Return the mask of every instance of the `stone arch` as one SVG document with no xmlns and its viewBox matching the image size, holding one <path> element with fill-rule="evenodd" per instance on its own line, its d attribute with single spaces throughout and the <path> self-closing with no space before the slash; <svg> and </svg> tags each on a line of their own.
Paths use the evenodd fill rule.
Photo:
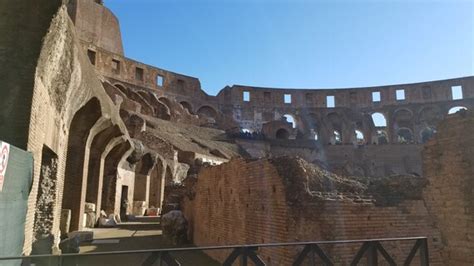
<svg viewBox="0 0 474 266">
<path fill-rule="evenodd" d="M 189 114 L 193 114 L 193 108 L 191 104 L 189 102 L 185 101 L 181 101 L 180 103 L 183 108 L 189 112 Z"/>
<path fill-rule="evenodd" d="M 397 130 L 397 142 L 401 144 L 410 144 L 414 142 L 414 139 L 412 130 L 408 128 L 402 127 Z"/>
<path fill-rule="evenodd" d="M 359 145 L 362 145 L 366 143 L 365 136 L 363 132 L 361 130 L 357 129 L 354 131 L 355 137 L 355 143 Z"/>
<path fill-rule="evenodd" d="M 283 128 L 281 128 L 277 130 L 275 134 L 276 139 L 282 139 L 286 140 L 289 139 L 290 133 L 288 132 L 289 131 Z"/>
<path fill-rule="evenodd" d="M 381 129 L 377 129 L 375 135 L 374 144 L 387 144 L 389 143 L 388 132 L 387 134 L 386 130 Z"/>
<path fill-rule="evenodd" d="M 155 93 L 148 93 L 148 99 L 150 102 L 151 106 L 152 106 L 156 117 L 160 119 L 169 121 L 171 118 L 171 112 L 169 107 L 158 99 Z M 144 93 L 143 91 L 142 94 Z"/>
<path fill-rule="evenodd" d="M 421 109 L 418 115 L 418 123 L 425 125 L 436 125 L 443 117 L 439 108 L 432 106 L 428 106 Z"/>
<path fill-rule="evenodd" d="M 396 124 L 409 123 L 411 125 L 413 118 L 413 112 L 410 110 L 406 108 L 401 108 L 399 109 L 398 109 L 394 112 L 393 119 Z"/>
<path fill-rule="evenodd" d="M 211 118 L 215 120 L 217 117 L 217 111 L 212 107 L 207 105 L 203 105 L 205 106 L 202 106 L 198 109 L 197 114 L 200 118 L 201 117 Z"/>
<path fill-rule="evenodd" d="M 107 214 L 114 213 L 118 213 L 120 208 L 119 206 L 120 204 L 121 198 L 117 197 L 116 188 L 117 184 L 118 164 L 122 161 L 124 157 L 127 157 L 127 153 L 131 151 L 131 146 L 130 142 L 124 140 L 114 145 L 108 153 L 105 158 L 103 176 L 103 181 L 101 203 L 100 209 L 105 211 Z M 117 202 L 116 199 L 120 199 Z"/>
<path fill-rule="evenodd" d="M 133 197 L 134 201 L 145 201 L 147 204 L 149 200 L 150 180 L 150 173 L 155 165 L 155 157 L 150 153 L 146 153 L 137 164 L 135 170 L 135 177 L 134 192 Z"/>
<path fill-rule="evenodd" d="M 421 143 L 425 143 L 432 138 L 433 138 L 436 133 L 436 129 L 432 127 L 425 127 L 424 129 L 420 131 L 420 141 Z"/>
<path fill-rule="evenodd" d="M 241 128 L 240 131 L 242 133 L 253 133 L 254 131 L 252 129 L 246 128 Z"/>
<path fill-rule="evenodd" d="M 337 130 L 334 130 L 332 135 L 331 140 L 330 139 L 332 145 L 337 145 L 342 144 L 342 135 L 341 131 Z"/>
<path fill-rule="evenodd" d="M 128 96 L 129 92 L 127 88 L 124 85 L 117 83 L 113 85 L 115 86 L 113 87 L 115 87 L 121 91 L 123 93 Z"/>
<path fill-rule="evenodd" d="M 308 135 L 308 139 L 319 141 L 323 141 L 327 139 L 327 135 L 324 129 L 324 125 L 320 118 L 318 114 L 314 113 L 308 113 L 302 115 L 303 120 L 305 128 L 307 129 L 306 132 Z"/>
<path fill-rule="evenodd" d="M 371 116 L 374 127 L 387 127 L 387 122 L 386 118 L 384 114 L 380 112 L 375 112 L 371 114 Z"/>
<path fill-rule="evenodd" d="M 102 115 L 100 103 L 97 98 L 92 98 L 80 109 L 76 112 L 70 124 L 67 148 L 66 166 L 62 202 L 62 209 L 67 209 L 71 210 L 70 230 L 78 230 L 82 228 L 82 223 L 87 181 L 84 177 L 84 169 L 87 168 L 88 160 L 85 160 L 87 147 L 86 143 L 91 130 L 94 125 Z"/>
<path fill-rule="evenodd" d="M 282 119 L 287 122 L 292 124 L 292 128 L 297 128 L 297 123 L 296 116 L 292 114 L 287 113 L 287 114 L 282 115 Z"/>
<path fill-rule="evenodd" d="M 159 156 L 156 157 L 157 161 L 155 166 L 151 173 L 150 180 L 149 206 L 153 206 L 161 209 L 164 198 L 165 177 L 166 171 L 164 160 Z"/>
<path fill-rule="evenodd" d="M 162 96 L 164 97 L 159 97 L 158 100 L 164 104 L 171 110 L 171 105 L 172 107 L 171 100 L 166 97 Z"/>
<path fill-rule="evenodd" d="M 455 107 L 451 107 L 448 111 L 448 114 L 453 114 L 458 112 L 462 110 L 468 110 L 468 108 L 463 106 L 453 106 Z"/>
<path fill-rule="evenodd" d="M 371 124 L 370 128 L 371 130 L 370 135 L 372 139 L 372 143 L 375 144 L 388 144 L 389 140 L 389 138 L 387 130 L 388 123 L 385 114 L 381 112 L 375 112 L 370 115 Z"/>
<path fill-rule="evenodd" d="M 100 213 L 100 209 L 102 189 L 103 176 L 104 162 L 104 154 L 108 153 L 107 149 L 108 145 L 113 142 L 113 140 L 123 135 L 118 126 L 117 125 L 113 125 L 109 122 L 107 123 L 107 127 L 97 134 L 92 141 L 89 155 L 88 176 L 87 188 L 86 197 L 86 202 L 96 204 L 96 217 Z"/>
<path fill-rule="evenodd" d="M 413 113 L 410 109 L 404 108 L 399 108 L 393 113 L 392 120 L 393 125 L 392 125 L 391 129 L 393 133 L 394 139 L 393 137 L 392 142 L 397 143 L 412 143 L 414 139 L 413 136 Z M 402 135 L 399 134 L 401 131 Z M 409 140 L 406 138 L 410 137 Z"/>
<path fill-rule="evenodd" d="M 151 104 L 149 103 L 147 99 L 137 92 L 130 90 L 129 89 L 128 97 L 134 101 L 139 103 L 141 108 L 140 111 L 142 113 L 147 115 L 154 116 L 155 115 L 155 111 Z"/>
<path fill-rule="evenodd" d="M 345 135 L 344 137 L 344 132 L 347 128 L 343 118 L 339 113 L 335 112 L 332 112 L 326 115 L 327 125 L 327 129 L 329 132 L 329 137 L 330 135 L 329 142 L 331 144 L 342 144 L 344 141 Z M 351 137 L 353 136 L 349 136 L 349 140 Z"/>
</svg>

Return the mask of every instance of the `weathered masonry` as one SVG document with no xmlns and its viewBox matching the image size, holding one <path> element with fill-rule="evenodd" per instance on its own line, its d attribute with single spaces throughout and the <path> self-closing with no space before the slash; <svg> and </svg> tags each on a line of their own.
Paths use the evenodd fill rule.
<svg viewBox="0 0 474 266">
<path fill-rule="evenodd" d="M 470 265 L 474 264 L 473 185 L 474 76 L 434 81 L 362 88 L 324 89 L 297 89 L 263 88 L 240 85 L 226 86 L 215 96 L 208 95 L 201 87 L 199 79 L 147 65 L 125 57 L 118 18 L 98 0 L 24 0 L 0 2 L 0 140 L 28 152 L 33 159 L 31 189 L 24 191 L 28 207 L 24 216 L 24 242 L 21 248 L 23 254 L 59 253 L 59 238 L 70 232 L 96 227 L 102 210 L 109 217 L 140 216 L 150 211 L 180 209 L 189 223 L 188 237 L 197 245 L 212 245 L 416 236 L 421 235 L 428 237 L 431 263 L 435 265 Z M 282 248 L 273 250 L 263 249 L 259 253 L 269 264 L 288 265 L 299 250 Z M 358 246 L 344 245 L 327 250 L 337 263 L 345 264 Z M 395 243 L 387 250 L 397 258 L 410 247 L 402 243 Z M 208 252 L 213 257 L 221 261 L 226 255 L 220 252 Z"/>
</svg>

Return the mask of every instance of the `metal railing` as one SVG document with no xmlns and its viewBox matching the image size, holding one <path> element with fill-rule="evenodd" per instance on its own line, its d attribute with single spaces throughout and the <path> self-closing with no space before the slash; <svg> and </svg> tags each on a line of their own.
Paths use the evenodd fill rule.
<svg viewBox="0 0 474 266">
<path fill-rule="evenodd" d="M 0 266 L 2 261 L 13 260 L 21 260 L 23 265 L 30 265 L 31 262 L 40 259 L 49 259 L 49 265 L 56 265 L 60 266 L 69 264 L 63 264 L 67 258 L 74 258 L 98 256 L 126 255 L 137 254 L 150 254 L 142 263 L 143 266 L 150 266 L 158 262 L 161 265 L 178 266 L 182 264 L 170 254 L 172 253 L 200 251 L 233 250 L 225 260 L 222 265 L 227 266 L 233 265 L 240 257 L 240 266 L 248 266 L 249 259 L 256 266 L 267 265 L 257 252 L 259 248 L 293 247 L 300 246 L 304 247 L 291 265 L 301 265 L 307 258 L 310 265 L 316 265 L 317 257 L 325 265 L 334 265 L 333 261 L 327 253 L 320 247 L 326 245 L 336 245 L 361 244 L 361 246 L 352 259 L 350 265 L 358 265 L 365 255 L 368 261 L 364 265 L 372 266 L 379 265 L 379 254 L 391 266 L 397 265 L 394 258 L 386 251 L 382 244 L 383 242 L 406 241 L 414 241 L 414 244 L 404 260 L 403 265 L 411 265 L 416 254 L 419 253 L 419 265 L 424 266 L 429 266 L 428 241 L 426 237 L 406 237 L 404 238 L 366 239 L 352 240 L 300 242 L 243 245 L 214 246 L 198 247 L 174 248 L 140 250 L 103 252 L 72 254 L 50 255 L 38 255 L 14 257 L 0 257 Z"/>
</svg>

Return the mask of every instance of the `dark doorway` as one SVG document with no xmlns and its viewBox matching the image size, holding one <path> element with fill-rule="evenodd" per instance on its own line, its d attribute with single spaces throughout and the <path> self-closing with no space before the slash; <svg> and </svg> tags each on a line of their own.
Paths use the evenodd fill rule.
<svg viewBox="0 0 474 266">
<path fill-rule="evenodd" d="M 128 186 L 122 186 L 121 196 L 120 215 L 121 220 L 123 221 L 127 219 L 127 210 L 129 202 L 128 199 Z"/>
</svg>

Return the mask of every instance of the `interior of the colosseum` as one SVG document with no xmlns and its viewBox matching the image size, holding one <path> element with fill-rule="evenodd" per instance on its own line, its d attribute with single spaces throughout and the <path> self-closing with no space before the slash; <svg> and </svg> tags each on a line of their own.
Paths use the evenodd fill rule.
<svg viewBox="0 0 474 266">
<path fill-rule="evenodd" d="M 468 252 L 473 250 L 471 205 L 473 193 L 462 184 L 471 184 L 472 149 L 461 149 L 471 145 L 472 113 L 465 111 L 449 114 L 459 109 L 474 109 L 474 77 L 369 88 L 304 90 L 248 87 L 237 85 L 225 87 L 216 97 L 202 91 L 199 79 L 146 65 L 124 57 L 118 19 L 101 3 L 89 0 L 71 0 L 66 8 L 61 1 L 42 1 L 45 15 L 32 18 L 28 24 L 35 24 L 25 30 L 31 44 L 21 44 L 38 54 L 17 60 L 26 66 L 35 65 L 34 69 L 5 62 L 24 72 L 24 79 L 7 80 L 7 96 L 16 95 L 15 99 L 0 97 L 19 104 L 0 114 L 0 138 L 32 153 L 34 160 L 33 182 L 29 196 L 25 227 L 23 253 L 58 253 L 59 237 L 66 237 L 68 232 L 86 230 L 99 226 L 103 212 L 113 220 L 125 220 L 155 212 L 163 214 L 171 210 L 182 210 L 189 223 L 189 238 L 197 245 L 213 245 L 412 236 L 429 236 L 433 264 L 474 262 Z M 276 264 L 289 264 L 298 250 L 280 249 L 273 251 L 263 249 L 260 255 Z M 358 247 L 348 245 L 340 249 L 329 246 L 328 251 L 338 262 L 345 263 Z M 406 252 L 408 246 L 395 244 L 388 249 L 396 257 Z M 452 87 L 460 87 L 463 97 L 455 100 L 451 93 Z M 450 214 L 463 219 L 462 225 L 454 229 Z M 11 3 L 11 7 L 28 11 L 28 3 Z M 211 251 L 210 256 L 222 260 L 226 254 Z M 467 246 L 467 252 L 456 251 L 461 244 Z M 21 24 L 20 18 L 11 18 L 10 23 Z"/>
</svg>

